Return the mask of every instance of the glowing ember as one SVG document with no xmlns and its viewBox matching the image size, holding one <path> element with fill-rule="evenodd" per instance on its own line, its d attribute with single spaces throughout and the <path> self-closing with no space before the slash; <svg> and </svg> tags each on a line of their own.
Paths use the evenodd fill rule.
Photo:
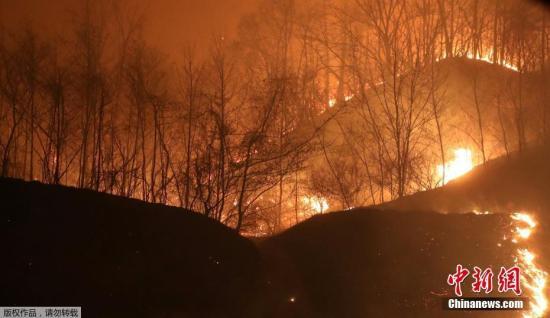
<svg viewBox="0 0 550 318">
<path fill-rule="evenodd" d="M 529 292 L 531 299 L 529 311 L 522 316 L 526 318 L 534 318 L 543 317 L 548 307 L 548 301 L 545 294 L 546 290 L 547 273 L 541 269 L 535 261 L 536 255 L 527 248 L 517 248 L 516 264 L 522 269 L 522 284 Z M 513 242 L 526 241 L 538 225 L 533 216 L 522 212 L 518 212 L 511 215 L 512 220 L 514 220 L 515 228 Z"/>
<path fill-rule="evenodd" d="M 337 103 L 337 99 L 335 98 L 330 98 L 328 101 L 328 107 L 330 108 L 334 107 Z M 344 96 L 344 101 L 347 102 L 348 102 L 354 98 L 354 94 L 350 94 L 352 95 L 348 95 Z"/>
<path fill-rule="evenodd" d="M 529 238 L 532 232 L 531 229 L 520 228 L 516 228 L 517 233 L 521 238 L 525 239 Z"/>
<path fill-rule="evenodd" d="M 468 52 L 466 56 L 468 59 L 477 60 L 483 61 L 494 65 L 492 57 L 488 54 L 483 54 L 485 55 L 475 57 L 472 53 Z M 502 61 L 500 65 L 508 69 L 512 70 L 516 72 L 519 71 L 518 67 L 510 62 L 508 61 Z"/>
<path fill-rule="evenodd" d="M 495 64 L 493 61 L 492 57 L 490 54 L 486 53 L 485 54 L 476 56 L 470 52 L 469 52 L 464 56 L 468 59 L 473 60 L 483 61 L 491 64 Z M 503 60 L 496 64 L 513 71 L 518 73 L 519 69 L 516 65 L 509 61 L 505 60 Z M 437 61 L 440 61 L 448 57 L 444 51 L 442 57 L 437 59 Z"/>
<path fill-rule="evenodd" d="M 472 170 L 473 166 L 472 154 L 471 150 L 464 148 L 459 148 L 454 151 L 454 159 L 446 163 L 444 169 L 443 165 L 437 165 L 437 172 L 440 178 L 443 185 L 448 183 L 448 182 L 461 176 Z"/>
<path fill-rule="evenodd" d="M 489 211 L 483 211 L 473 210 L 473 213 L 476 215 L 486 215 L 493 214 Z"/>
<path fill-rule="evenodd" d="M 511 218 L 514 220 L 522 222 L 529 226 L 530 230 L 531 229 L 535 228 L 537 224 L 531 215 L 530 215 L 523 213 L 520 212 L 512 214 Z"/>
<path fill-rule="evenodd" d="M 317 197 L 313 196 L 313 197 L 308 196 L 304 196 L 303 198 L 302 196 L 302 203 L 317 213 L 322 213 L 328 209 L 329 207 L 327 200 L 321 197 Z"/>
</svg>

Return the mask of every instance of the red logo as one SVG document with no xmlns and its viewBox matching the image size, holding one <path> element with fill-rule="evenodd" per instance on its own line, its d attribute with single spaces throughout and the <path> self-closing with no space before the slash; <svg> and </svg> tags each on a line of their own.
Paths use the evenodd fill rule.
<svg viewBox="0 0 550 318">
<path fill-rule="evenodd" d="M 478 293 L 482 291 L 480 290 L 485 290 L 485 293 L 488 294 L 493 290 L 493 279 L 494 275 L 491 268 L 488 268 L 483 271 L 478 267 L 476 265 L 474 268 L 474 274 L 472 275 L 475 281 L 472 284 L 472 291 Z"/>
<path fill-rule="evenodd" d="M 515 266 L 509 269 L 501 267 L 500 272 L 498 278 L 499 288 L 499 292 L 514 291 L 518 297 L 522 293 L 520 284 L 520 271 L 519 267 Z"/>
<path fill-rule="evenodd" d="M 461 285 L 462 283 L 469 274 L 470 273 L 468 269 L 463 268 L 459 263 L 456 267 L 456 272 L 453 274 L 449 275 L 447 279 L 447 283 L 452 286 L 454 286 L 454 291 L 457 296 L 462 296 L 462 292 Z"/>
<path fill-rule="evenodd" d="M 517 296 L 521 295 L 520 269 L 518 266 L 514 266 L 508 269 L 501 267 L 498 277 L 498 292 L 505 293 L 512 290 Z M 473 293 L 479 293 L 483 290 L 487 295 L 493 291 L 493 281 L 494 275 L 491 268 L 487 268 L 484 270 L 474 265 L 472 277 L 474 281 L 471 285 Z M 448 275 L 447 282 L 449 285 L 454 287 L 454 292 L 456 296 L 461 297 L 462 295 L 462 284 L 470 274 L 469 270 L 460 264 L 458 264 L 454 273 Z"/>
</svg>

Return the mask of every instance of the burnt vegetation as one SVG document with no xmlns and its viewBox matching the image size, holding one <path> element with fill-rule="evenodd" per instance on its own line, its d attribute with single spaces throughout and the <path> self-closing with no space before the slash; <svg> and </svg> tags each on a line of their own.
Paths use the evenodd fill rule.
<svg viewBox="0 0 550 318">
<path fill-rule="evenodd" d="M 261 0 L 240 22 L 236 36 L 213 34 L 207 45 L 184 44 L 179 54 L 168 54 L 152 46 L 147 38 L 147 10 L 131 1 L 81 1 L 68 26 L 58 34 L 45 34 L 28 24 L 0 28 L 0 247 L 1 305 L 82 306 L 85 317 L 413 317 L 470 316 L 519 317 L 519 312 L 442 312 L 440 298 L 452 295 L 444 280 L 456 265 L 491 267 L 519 264 L 528 268 L 526 296 L 534 299 L 541 317 L 545 314 L 548 249 L 550 157 L 549 34 L 549 10 L 541 3 L 517 0 Z M 468 175 L 455 179 L 476 166 Z"/>
<path fill-rule="evenodd" d="M 448 182 L 445 169 L 437 174 L 435 167 L 451 160 L 453 147 L 471 147 L 477 163 L 548 141 L 548 11 L 539 4 L 523 1 L 434 0 L 260 1 L 254 12 L 242 18 L 237 36 L 230 40 L 216 34 L 205 48 L 187 44 L 177 56 L 168 56 L 146 43 L 147 14 L 139 6 L 124 2 L 84 2 L 62 34 L 46 37 L 29 25 L 2 29 L 0 43 L 0 176 L 67 185 L 195 210 L 247 234 L 260 235 L 274 233 L 326 209 L 343 209 L 386 202 L 421 190 L 434 188 Z"/>
</svg>

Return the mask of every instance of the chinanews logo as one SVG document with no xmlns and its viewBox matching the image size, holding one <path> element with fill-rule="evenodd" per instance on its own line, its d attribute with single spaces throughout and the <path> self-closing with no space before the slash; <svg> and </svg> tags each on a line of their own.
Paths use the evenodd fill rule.
<svg viewBox="0 0 550 318">
<path fill-rule="evenodd" d="M 528 308 L 528 298 L 522 297 L 521 280 L 521 270 L 517 265 L 509 268 L 501 267 L 496 278 L 497 287 L 494 285 L 495 275 L 492 268 L 487 268 L 483 269 L 474 265 L 471 271 L 460 264 L 458 264 L 454 273 L 449 274 L 447 278 L 447 284 L 453 289 L 455 297 L 444 298 L 443 305 L 444 309 L 451 310 L 524 310 Z M 468 293 L 468 297 L 463 297 L 463 286 L 470 286 Z M 507 297 L 489 297 L 489 294 L 495 294 L 497 293 L 501 296 L 509 296 Z"/>
</svg>

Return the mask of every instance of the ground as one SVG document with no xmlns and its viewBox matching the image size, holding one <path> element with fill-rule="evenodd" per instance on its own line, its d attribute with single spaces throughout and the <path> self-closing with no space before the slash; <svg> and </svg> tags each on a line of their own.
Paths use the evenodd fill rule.
<svg viewBox="0 0 550 318">
<path fill-rule="evenodd" d="M 546 150 L 537 149 L 508 159 L 497 160 L 442 188 L 423 193 L 382 206 L 318 215 L 276 236 L 254 241 L 240 236 L 230 229 L 194 212 L 89 191 L 9 179 L 0 179 L 0 235 L 2 286 L 0 297 L 4 305 L 81 305 L 86 317 L 403 317 L 520 317 L 520 312 L 451 312 L 442 310 L 442 297 L 451 296 L 453 291 L 446 283 L 446 278 L 459 262 L 465 266 L 493 267 L 513 265 L 517 247 L 503 237 L 514 231 L 509 213 L 522 207 L 534 213 L 540 221 L 540 228 L 533 238 L 534 249 L 544 267 L 548 269 L 547 219 L 544 212 L 548 198 Z M 468 213 L 477 208 L 494 212 L 490 214 Z"/>
<path fill-rule="evenodd" d="M 4 179 L 0 183 L 0 200 L 2 204 L 0 216 L 0 238 L 2 285 L 0 296 L 3 305 L 80 305 L 87 317 L 129 317 L 246 317 L 247 311 L 252 311 L 248 303 L 256 291 L 259 274 L 259 254 L 254 244 L 231 230 L 201 215 L 192 212 L 84 190 Z"/>
</svg>

